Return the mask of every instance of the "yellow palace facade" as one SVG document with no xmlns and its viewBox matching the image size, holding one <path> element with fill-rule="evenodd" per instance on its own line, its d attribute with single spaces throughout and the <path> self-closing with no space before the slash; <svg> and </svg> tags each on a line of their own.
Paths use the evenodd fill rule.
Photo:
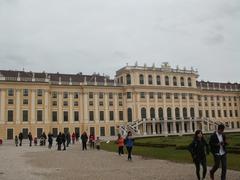
<svg viewBox="0 0 240 180">
<path fill-rule="evenodd" d="M 43 73 L 26 72 L 22 71 L 0 70 L 0 139 L 12 139 L 21 132 L 27 137 L 28 132 L 32 133 L 34 137 L 39 137 L 42 132 L 52 132 L 55 136 L 60 132 L 77 132 L 81 134 L 84 131 L 95 134 L 95 136 L 106 137 L 114 136 L 119 132 L 130 130 L 139 135 L 160 135 L 192 133 L 195 129 L 200 128 L 207 132 L 211 130 L 214 123 L 225 123 L 229 129 L 240 129 L 240 84 L 226 83 L 219 83 L 198 81 L 198 72 L 193 70 L 179 69 L 180 68 L 173 69 L 167 63 L 163 63 L 161 67 L 152 67 L 133 65 L 135 66 L 126 66 L 117 71 L 114 79 L 96 74 L 90 75 L 77 74 Z"/>
</svg>

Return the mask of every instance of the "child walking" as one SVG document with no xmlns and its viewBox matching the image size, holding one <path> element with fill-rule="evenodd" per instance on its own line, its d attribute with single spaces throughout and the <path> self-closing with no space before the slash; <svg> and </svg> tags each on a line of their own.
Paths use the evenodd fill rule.
<svg viewBox="0 0 240 180">
<path fill-rule="evenodd" d="M 123 149 L 124 145 L 124 138 L 120 135 L 122 134 L 118 134 L 118 138 L 116 142 L 118 147 L 118 152 L 119 156 L 123 155 L 124 153 Z"/>
</svg>

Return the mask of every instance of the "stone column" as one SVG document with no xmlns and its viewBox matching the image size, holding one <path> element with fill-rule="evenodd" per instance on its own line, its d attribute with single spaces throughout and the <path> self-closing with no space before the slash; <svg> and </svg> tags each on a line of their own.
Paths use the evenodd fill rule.
<svg viewBox="0 0 240 180">
<path fill-rule="evenodd" d="M 83 102 L 84 116 L 84 123 L 87 124 L 89 120 L 88 110 L 87 106 L 88 108 L 88 93 L 87 92 L 83 92 Z"/>
<path fill-rule="evenodd" d="M 44 122 L 48 124 L 49 122 L 49 118 L 48 120 L 49 114 L 49 91 L 47 90 L 45 90 L 45 104 L 44 111 L 45 115 Z"/>
<path fill-rule="evenodd" d="M 164 135 L 167 136 L 168 134 L 167 121 L 168 121 L 167 117 L 167 113 L 166 100 L 166 93 L 163 93 L 163 112 L 164 116 L 163 114 L 164 118 L 164 121 L 163 128 L 164 126 L 163 131 Z"/>
<path fill-rule="evenodd" d="M 173 128 L 173 132 L 175 135 L 177 131 L 176 130 L 176 121 L 175 108 L 174 94 L 174 93 L 171 95 L 172 99 L 172 120 Z"/>
<path fill-rule="evenodd" d="M 95 115 L 94 120 L 96 123 L 99 123 L 99 103 L 98 99 L 99 101 L 98 95 L 99 94 L 94 92 L 94 113 L 95 114 L 94 117 Z"/>
<path fill-rule="evenodd" d="M 63 99 L 62 92 L 57 92 L 58 94 L 58 110 L 59 124 L 62 124 L 63 122 Z"/>
<path fill-rule="evenodd" d="M 180 108 L 180 112 L 181 126 L 182 126 L 181 129 L 183 135 L 185 133 L 184 124 L 183 111 L 182 99 L 182 95 L 180 92 L 179 96 Z"/>
<path fill-rule="evenodd" d="M 199 117 L 198 104 L 198 99 L 197 95 L 194 95 L 194 113 L 195 117 L 194 122 L 195 130 L 198 129 L 197 124 L 198 124 L 197 121 Z"/>
<path fill-rule="evenodd" d="M 0 124 L 5 124 L 3 123 L 7 121 L 8 120 L 4 118 L 6 118 L 6 113 L 7 111 L 5 109 L 6 105 L 5 107 L 6 101 L 6 90 L 5 89 L 1 89 L 0 91 L 1 95 L 0 96 L 1 100 L 0 103 L 1 101 L 0 105 L 1 103 L 0 112 L 1 118 L 0 116 L 1 120 L 0 118 Z"/>
<path fill-rule="evenodd" d="M 189 131 L 192 132 L 193 132 L 192 124 L 192 120 L 191 117 L 192 119 L 190 112 L 190 102 L 189 93 L 187 93 L 187 115 L 189 119 Z"/>
<path fill-rule="evenodd" d="M 108 98 L 108 94 L 106 93 L 104 93 L 104 116 L 105 122 L 107 122 L 108 124 L 109 120 L 109 109 Z"/>
<path fill-rule="evenodd" d="M 36 104 L 36 99 L 35 101 L 36 97 L 36 90 L 31 90 L 31 124 L 35 124 L 36 122 L 36 106 L 35 108 Z"/>
<path fill-rule="evenodd" d="M 147 120 L 151 119 L 150 118 L 150 111 L 149 98 L 149 92 L 146 92 L 146 103 L 147 101 L 146 105 L 147 103 L 146 114 Z"/>
<path fill-rule="evenodd" d="M 114 102 L 114 118 L 115 122 L 119 122 L 118 111 L 118 94 L 116 93 L 113 94 Z"/>
<path fill-rule="evenodd" d="M 21 94 L 21 90 L 20 89 L 16 89 L 16 117 L 15 115 L 16 119 L 16 124 L 20 124 L 21 118 L 21 114 L 20 110 L 21 104 L 21 100 L 20 96 Z"/>
<path fill-rule="evenodd" d="M 69 112 L 70 122 L 69 120 L 70 124 L 74 123 L 74 117 L 73 104 L 73 100 L 74 96 L 73 98 L 73 92 L 70 92 L 69 95 Z"/>
<path fill-rule="evenodd" d="M 143 119 L 143 135 L 147 135 L 147 130 L 146 123 L 146 119 Z"/>
</svg>

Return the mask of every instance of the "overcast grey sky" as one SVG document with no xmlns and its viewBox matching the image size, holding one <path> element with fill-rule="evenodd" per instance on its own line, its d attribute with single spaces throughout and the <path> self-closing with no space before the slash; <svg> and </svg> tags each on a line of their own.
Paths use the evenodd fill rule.
<svg viewBox="0 0 240 180">
<path fill-rule="evenodd" d="M 163 62 L 168 61 L 174 68 L 178 64 L 182 69 L 185 65 L 189 70 L 192 66 L 198 69 L 200 76 L 199 80 L 240 82 L 240 0 L 64 0 L 0 0 L 0 69 L 13 69 L 24 70 L 70 73 L 82 72 L 89 75 L 95 72 L 103 73 L 114 76 L 116 70 L 128 64 L 133 65 L 137 60 L 139 65 L 146 63 L 151 67 L 154 62 L 158 67 Z"/>
</svg>

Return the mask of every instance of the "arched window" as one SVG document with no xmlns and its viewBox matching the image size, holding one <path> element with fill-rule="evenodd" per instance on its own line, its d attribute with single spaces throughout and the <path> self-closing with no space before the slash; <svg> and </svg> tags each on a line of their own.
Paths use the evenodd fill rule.
<svg viewBox="0 0 240 180">
<path fill-rule="evenodd" d="M 188 79 L 188 86 L 191 87 L 192 86 L 192 82 L 190 76 Z"/>
<path fill-rule="evenodd" d="M 150 108 L 150 115 L 151 119 L 155 118 L 155 109 L 154 108 Z"/>
<path fill-rule="evenodd" d="M 191 118 L 195 118 L 195 115 L 194 108 L 190 108 L 190 114 Z"/>
<path fill-rule="evenodd" d="M 183 118 L 186 119 L 187 119 L 187 108 L 183 108 Z"/>
<path fill-rule="evenodd" d="M 144 77 L 141 73 L 139 76 L 139 84 L 144 84 Z"/>
<path fill-rule="evenodd" d="M 132 109 L 130 108 L 129 107 L 127 111 L 128 113 L 128 122 L 132 122 Z"/>
<path fill-rule="evenodd" d="M 169 86 L 169 77 L 167 76 L 165 76 L 165 85 Z"/>
<path fill-rule="evenodd" d="M 163 120 L 164 119 L 163 110 L 161 107 L 158 109 L 158 115 L 160 120 Z"/>
<path fill-rule="evenodd" d="M 180 79 L 181 86 L 185 86 L 184 79 L 182 76 Z"/>
<path fill-rule="evenodd" d="M 180 111 L 178 107 L 176 108 L 175 109 L 175 113 L 176 119 L 180 119 Z"/>
<path fill-rule="evenodd" d="M 173 85 L 176 86 L 177 86 L 177 79 L 174 75 L 173 80 Z"/>
<path fill-rule="evenodd" d="M 161 80 L 159 75 L 158 74 L 156 78 L 157 84 L 157 85 L 161 85 Z"/>
<path fill-rule="evenodd" d="M 167 108 L 167 116 L 168 120 L 171 120 L 172 119 L 172 115 L 171 108 Z"/>
<path fill-rule="evenodd" d="M 131 75 L 129 74 L 126 75 L 127 84 L 131 84 Z"/>
<path fill-rule="evenodd" d="M 142 119 L 146 119 L 146 108 L 141 108 L 141 117 Z"/>
<path fill-rule="evenodd" d="M 151 84 L 149 85 L 153 84 L 152 77 L 152 75 L 148 75 L 148 84 Z"/>
</svg>

